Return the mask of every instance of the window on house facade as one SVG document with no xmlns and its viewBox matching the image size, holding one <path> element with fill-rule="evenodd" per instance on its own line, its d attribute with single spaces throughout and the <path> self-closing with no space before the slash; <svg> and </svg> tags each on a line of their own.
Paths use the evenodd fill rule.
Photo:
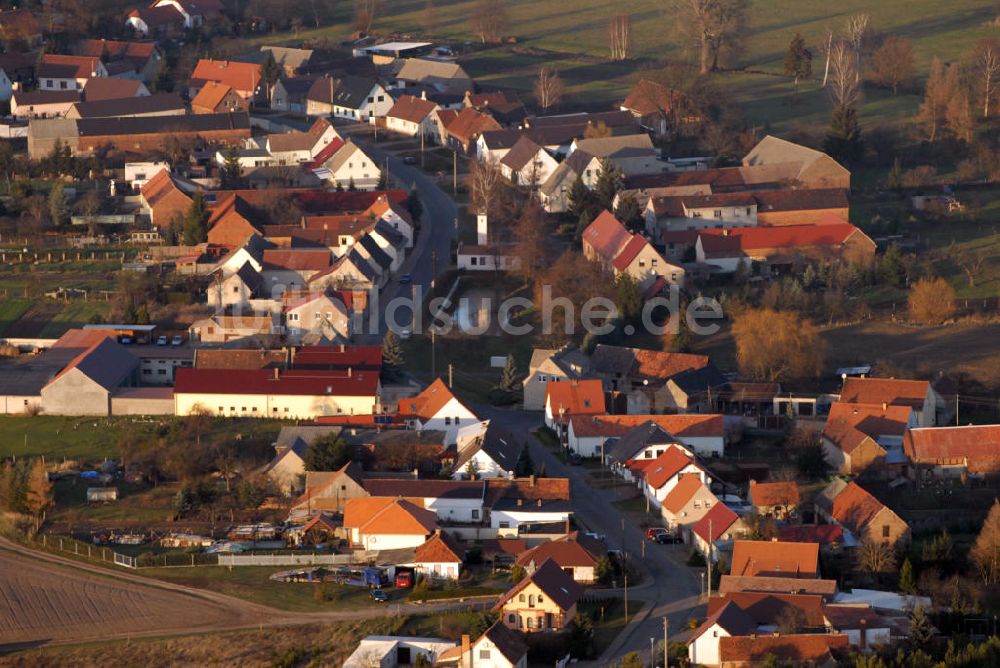
<svg viewBox="0 0 1000 668">
<path fill-rule="evenodd" d="M 471 512 L 471 518 L 474 519 L 479 519 L 480 515 L 480 511 L 477 509 L 472 509 Z"/>
<path fill-rule="evenodd" d="M 445 425 L 450 425 L 451 423 L 451 418 L 449 417 L 445 417 Z"/>
<path fill-rule="evenodd" d="M 715 210 L 714 213 L 714 217 L 718 219 L 721 219 L 722 217 L 722 210 Z"/>
<path fill-rule="evenodd" d="M 884 538 L 889 538 L 890 536 L 890 526 L 888 525 L 883 525 L 882 530 L 883 539 Z"/>
</svg>

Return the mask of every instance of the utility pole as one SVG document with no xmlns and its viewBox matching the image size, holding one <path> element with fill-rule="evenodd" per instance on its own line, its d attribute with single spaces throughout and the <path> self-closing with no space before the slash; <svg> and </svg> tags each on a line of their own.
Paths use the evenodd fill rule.
<svg viewBox="0 0 1000 668">
<path fill-rule="evenodd" d="M 669 668 L 668 633 L 668 618 L 666 613 L 663 618 L 663 635 L 664 651 L 663 658 L 664 668 Z"/>
<path fill-rule="evenodd" d="M 421 163 L 421 169 L 424 169 L 425 165 L 424 159 L 425 141 L 424 127 L 421 123 L 421 132 L 420 136 L 421 142 L 420 149 Z"/>
<path fill-rule="evenodd" d="M 432 379 L 436 379 L 436 339 L 435 330 L 432 323 L 430 328 L 432 348 Z"/>
<path fill-rule="evenodd" d="M 713 553 L 713 535 L 712 518 L 709 521 L 709 535 L 708 548 L 707 571 L 707 596 L 706 600 L 710 600 L 711 594 L 712 563 Z"/>
<path fill-rule="evenodd" d="M 448 365 L 448 383 L 449 389 L 453 389 L 453 366 L 450 362 Z"/>
<path fill-rule="evenodd" d="M 457 150 L 453 150 L 453 194 L 457 196 Z"/>
<path fill-rule="evenodd" d="M 627 626 L 628 620 L 628 580 L 627 573 L 624 577 L 624 621 Z"/>
<path fill-rule="evenodd" d="M 959 394 L 956 393 L 956 398 L 955 402 L 956 414 L 955 418 L 956 422 L 956 426 L 960 426 L 959 419 Z"/>
</svg>

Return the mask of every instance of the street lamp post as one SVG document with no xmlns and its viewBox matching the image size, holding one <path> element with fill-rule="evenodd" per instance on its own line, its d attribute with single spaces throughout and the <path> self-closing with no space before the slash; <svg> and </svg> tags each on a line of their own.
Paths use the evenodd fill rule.
<svg viewBox="0 0 1000 668">
<path fill-rule="evenodd" d="M 705 589 L 705 572 L 701 572 L 700 575 L 701 576 L 700 595 L 702 597 L 704 597 Z"/>
<path fill-rule="evenodd" d="M 650 637 L 650 665 L 651 667 L 655 666 L 655 638 Z"/>
</svg>

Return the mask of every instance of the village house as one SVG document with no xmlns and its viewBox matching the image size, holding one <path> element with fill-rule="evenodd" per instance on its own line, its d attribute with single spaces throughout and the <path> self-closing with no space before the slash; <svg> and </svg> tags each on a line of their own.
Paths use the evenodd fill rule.
<svg viewBox="0 0 1000 668">
<path fill-rule="evenodd" d="M 742 160 L 743 166 L 768 166 L 781 174 L 776 180 L 794 181 L 806 187 L 815 189 L 832 188 L 850 189 L 851 173 L 825 153 L 769 135 L 757 144 Z"/>
<path fill-rule="evenodd" d="M 545 409 L 546 386 L 549 381 L 578 380 L 588 371 L 590 364 L 589 358 L 576 348 L 565 346 L 559 349 L 534 349 L 529 364 L 528 374 L 522 383 L 523 387 L 523 410 L 540 411 Z"/>
<path fill-rule="evenodd" d="M 701 117 L 685 112 L 689 102 L 684 94 L 663 84 L 643 78 L 635 85 L 619 108 L 632 114 L 643 128 L 661 136 L 678 129 L 675 124 L 697 123 Z"/>
<path fill-rule="evenodd" d="M 291 77 L 307 71 L 316 51 L 312 49 L 295 48 L 289 47 L 269 45 L 261 45 L 260 50 L 261 56 L 265 58 L 268 53 L 273 57 L 276 63 L 283 69 L 286 76 Z"/>
<path fill-rule="evenodd" d="M 838 400 L 843 403 L 896 406 L 908 406 L 914 410 L 918 427 L 932 427 L 940 423 L 946 423 L 950 416 L 942 398 L 934 389 L 928 381 L 896 379 L 847 377 L 844 381 Z"/>
<path fill-rule="evenodd" d="M 526 574 L 531 574 L 547 561 L 552 560 L 565 572 L 571 575 L 576 582 L 583 584 L 593 584 L 597 580 L 595 571 L 598 561 L 603 558 L 606 550 L 603 544 L 578 532 L 574 532 L 555 540 L 546 541 L 518 555 L 515 563 L 525 569 Z"/>
<path fill-rule="evenodd" d="M 342 146 L 342 141 L 337 131 L 327 119 L 317 118 L 307 131 L 294 131 L 286 133 L 268 134 L 263 145 L 279 165 L 296 165 L 314 160 L 324 150 L 334 142 L 339 142 Z"/>
<path fill-rule="evenodd" d="M 414 665 L 421 660 L 427 661 L 429 665 L 439 665 L 437 661 L 447 653 L 457 649 L 455 641 L 438 638 L 432 638 L 408 636 L 367 636 L 361 640 L 354 652 L 344 661 L 341 668 L 370 668 L 374 665 L 380 668 L 401 668 Z"/>
<path fill-rule="evenodd" d="M 649 414 L 645 415 L 600 415 L 575 418 L 570 421 L 568 441 L 570 449 L 584 456 L 599 456 L 606 444 L 605 458 L 609 465 L 621 465 L 631 459 L 652 459 L 662 454 L 668 445 L 679 445 L 700 457 L 721 457 L 725 450 L 725 421 L 723 416 L 718 414 L 687 414 L 669 415 Z M 607 443 L 611 438 L 618 438 L 614 443 Z M 651 431 L 650 426 L 655 426 L 658 430 Z"/>
<path fill-rule="evenodd" d="M 730 574 L 739 577 L 785 577 L 813 579 L 819 577 L 819 545 L 815 543 L 783 542 L 775 540 L 738 540 L 734 542 Z"/>
<path fill-rule="evenodd" d="M 329 291 L 297 293 L 293 291 L 286 291 L 283 303 L 283 310 L 285 325 L 284 334 L 291 343 L 309 343 L 346 341 L 350 340 L 352 329 L 352 314 L 343 300 L 338 294 Z"/>
<path fill-rule="evenodd" d="M 821 633 L 826 631 L 826 621 L 823 611 L 824 597 L 817 595 L 759 592 L 734 592 L 725 594 L 714 595 L 708 599 L 707 613 L 711 615 L 721 607 L 731 603 L 738 605 L 753 621 L 755 625 L 754 632 L 764 634 L 780 631 L 785 627 L 800 633 Z M 795 620 L 790 624 L 789 619 Z"/>
<path fill-rule="evenodd" d="M 701 475 L 681 475 L 676 484 L 664 498 L 661 504 L 661 514 L 667 526 L 672 530 L 677 531 L 684 542 L 690 543 L 690 528 L 701 519 L 707 511 L 719 501 L 704 482 Z"/>
<path fill-rule="evenodd" d="M 312 291 L 335 289 L 345 289 L 358 292 L 374 293 L 381 285 L 379 273 L 354 249 L 352 248 L 338 258 L 326 269 L 312 276 L 307 287 Z"/>
<path fill-rule="evenodd" d="M 823 612 L 829 632 L 846 635 L 850 646 L 863 652 L 876 651 L 889 645 L 898 632 L 897 627 L 893 620 L 880 614 L 872 608 L 853 605 L 823 605 Z"/>
<path fill-rule="evenodd" d="M 42 410 L 49 415 L 84 415 L 107 416 L 112 414 L 113 397 L 121 387 L 134 386 L 138 384 L 140 362 L 128 349 L 107 336 L 98 335 L 88 340 L 90 344 L 69 361 L 43 386 L 39 392 Z"/>
<path fill-rule="evenodd" d="M 788 520 L 797 516 L 800 497 L 798 485 L 793 481 L 760 483 L 752 479 L 749 483 L 747 499 L 748 504 L 752 506 L 758 515 L 779 520 Z"/>
<path fill-rule="evenodd" d="M 441 92 L 447 92 L 463 94 L 473 88 L 473 80 L 458 63 L 421 58 L 403 58 L 392 64 L 395 71 L 393 88 L 402 89 L 417 87 L 428 87 Z"/>
<path fill-rule="evenodd" d="M 200 59 L 197 64 L 192 74 L 188 85 L 190 98 L 195 99 L 203 87 L 210 82 L 229 87 L 248 103 L 252 104 L 266 95 L 265 86 L 262 80 L 259 64 L 207 59 Z"/>
<path fill-rule="evenodd" d="M 720 551 L 730 551 L 734 541 L 744 536 L 746 532 L 746 527 L 742 519 L 723 503 L 715 503 L 691 529 L 692 544 L 705 559 L 711 558 L 713 562 L 718 561 L 720 557 Z"/>
<path fill-rule="evenodd" d="M 633 471 L 633 475 L 641 479 L 643 492 L 649 500 L 652 508 L 660 509 L 664 499 L 679 483 L 682 478 L 688 476 L 698 476 L 705 485 L 710 484 L 712 480 L 707 473 L 684 449 L 669 445 L 664 453 L 652 460 L 638 459 L 626 464 Z"/>
<path fill-rule="evenodd" d="M 185 24 L 185 17 L 176 7 L 169 5 L 164 6 L 157 6 L 143 7 L 131 10 L 126 16 L 126 27 L 134 33 L 136 37 L 144 38 L 152 36 L 163 37 L 170 37 L 178 35 L 183 31 Z"/>
<path fill-rule="evenodd" d="M 578 416 L 595 416 L 605 414 L 606 408 L 604 391 L 600 381 L 591 379 L 577 380 L 553 380 L 546 382 L 545 411 L 545 425 L 561 435 L 565 435 L 571 418 Z"/>
<path fill-rule="evenodd" d="M 420 507 L 410 500 L 396 498 L 371 496 L 349 499 L 344 506 L 343 526 L 349 533 L 351 544 L 366 550 L 388 550 L 417 547 L 424 544 L 428 538 L 438 530 L 437 517 L 434 512 Z"/>
<path fill-rule="evenodd" d="M 693 633 L 687 642 L 688 646 L 688 657 L 693 665 L 706 666 L 716 666 L 720 665 L 719 654 L 719 643 L 722 638 L 747 635 L 755 631 L 757 626 L 752 618 L 737 605 L 730 600 L 709 615 L 706 619 Z"/>
<path fill-rule="evenodd" d="M 79 119 L 143 117 L 184 116 L 187 112 L 186 107 L 179 95 L 172 93 L 157 93 L 157 94 L 115 99 L 95 100 L 87 99 L 87 101 L 75 103 L 65 114 L 66 118 Z"/>
<path fill-rule="evenodd" d="M 528 647 L 523 637 L 516 631 L 510 629 L 499 619 L 474 642 L 470 642 L 470 637 L 463 634 L 460 646 L 447 650 L 438 657 L 436 665 L 445 667 L 466 668 L 527 668 Z"/>
<path fill-rule="evenodd" d="M 434 512 L 440 521 L 452 523 L 479 524 L 483 521 L 487 505 L 486 498 L 487 480 L 469 481 L 402 478 L 367 478 L 363 484 L 366 492 L 373 497 L 409 498 L 421 507 Z"/>
<path fill-rule="evenodd" d="M 833 480 L 816 499 L 816 511 L 829 522 L 835 522 L 851 533 L 857 541 L 868 541 L 887 544 L 891 547 L 908 544 L 910 539 L 910 529 L 906 522 L 867 491 L 855 482 L 846 483 L 839 478 Z"/>
<path fill-rule="evenodd" d="M 534 189 L 545 183 L 559 164 L 553 156 L 544 148 L 526 136 L 522 136 L 510 149 L 499 162 L 501 174 L 513 184 Z"/>
<path fill-rule="evenodd" d="M 848 636 L 840 634 L 813 634 L 785 635 L 776 634 L 772 635 L 756 635 L 719 638 L 719 668 L 749 668 L 762 665 L 768 661 L 775 660 L 813 668 L 836 668 L 839 664 L 837 657 L 847 653 L 849 646 Z"/>
<path fill-rule="evenodd" d="M 209 114 L 242 111 L 249 111 L 249 104 L 247 99 L 230 86 L 226 84 L 208 80 L 201 88 L 191 101 L 191 109 L 194 114 Z"/>
<path fill-rule="evenodd" d="M 693 409 L 699 401 L 689 394 L 691 384 L 682 380 L 680 384 L 670 382 L 689 372 L 702 370 L 710 367 L 709 356 L 598 344 L 591 355 L 592 372 L 604 381 L 606 390 L 625 393 L 627 400 L 627 409 L 630 414 L 643 414 L 665 412 L 699 412 Z M 718 386 L 711 388 L 718 394 L 725 382 L 714 368 L 710 378 Z M 701 387 L 701 400 L 707 399 L 706 387 Z M 711 405 L 706 405 L 704 409 L 711 411 Z M 690 377 L 689 381 L 697 381 L 697 377 Z"/>
<path fill-rule="evenodd" d="M 387 129 L 408 136 L 414 137 L 419 136 L 425 141 L 436 137 L 436 125 L 433 119 L 433 112 L 439 108 L 437 104 L 426 99 L 410 95 L 401 95 L 385 116 Z"/>
<path fill-rule="evenodd" d="M 342 513 L 348 500 L 369 496 L 363 485 L 363 473 L 358 463 L 351 461 L 336 471 L 324 471 L 320 472 L 306 471 L 304 492 L 294 503 L 291 514 L 304 514 L 311 517 L 315 512 L 326 511 Z M 325 429 L 341 429 L 326 426 Z"/>
<path fill-rule="evenodd" d="M 191 204 L 194 184 L 178 178 L 168 170 L 160 170 L 149 178 L 140 188 L 139 199 L 149 218 L 149 222 L 155 227 L 162 228 L 173 226 L 176 221 L 180 221 L 189 209 Z"/>
<path fill-rule="evenodd" d="M 273 84 L 268 92 L 270 109 L 286 113 L 305 114 L 308 104 L 307 99 L 309 91 L 314 83 L 314 79 L 303 77 L 294 77 L 292 78 L 281 78 Z"/>
<path fill-rule="evenodd" d="M 42 54 L 36 69 L 36 78 L 40 90 L 82 90 L 89 79 L 97 77 L 108 77 L 107 69 L 99 57 L 95 57 L 49 54 Z"/>
<path fill-rule="evenodd" d="M 964 425 L 962 426 L 908 429 L 903 437 L 903 451 L 908 459 L 907 470 L 911 479 L 921 481 L 943 478 L 982 478 L 995 476 L 1000 470 L 1000 425 Z"/>
<path fill-rule="evenodd" d="M 376 190 L 382 178 L 382 170 L 374 159 L 369 156 L 349 138 L 322 165 L 317 176 L 334 186 L 343 189 Z"/>
<path fill-rule="evenodd" d="M 223 18 L 223 5 L 222 0 L 155 0 L 151 7 L 173 7 L 184 17 L 184 27 L 189 29 L 198 27 Z"/>
<path fill-rule="evenodd" d="M 134 79 L 101 77 L 89 79 L 85 84 L 82 99 L 87 102 L 95 102 L 109 100 L 118 100 L 148 96 L 151 94 L 147 87 L 142 81 Z"/>
<path fill-rule="evenodd" d="M 474 108 L 478 111 L 489 114 L 504 127 L 517 127 L 526 118 L 526 111 L 521 100 L 515 92 L 507 90 L 474 93 L 470 90 L 466 90 L 463 99 L 462 106 Z"/>
<path fill-rule="evenodd" d="M 566 573 L 552 560 L 547 560 L 502 596 L 494 608 L 500 611 L 501 620 L 506 627 L 526 633 L 549 631 L 559 631 L 565 628 L 576 614 L 578 602 L 583 594 L 583 589 L 570 575 Z"/>
<path fill-rule="evenodd" d="M 461 568 L 463 561 L 464 551 L 448 534 L 437 529 L 432 537 L 416 548 L 413 564 L 417 575 L 433 579 L 458 580 L 461 574 Z"/>
<path fill-rule="evenodd" d="M 441 111 L 436 112 L 441 120 L 448 119 L 443 126 L 442 136 L 446 145 L 454 150 L 459 150 L 467 154 L 474 150 L 479 137 L 486 131 L 500 129 L 499 124 L 490 116 L 477 111 L 471 108 L 464 108 L 453 115 L 443 116 Z"/>
<path fill-rule="evenodd" d="M 809 594 L 821 596 L 825 602 L 829 602 L 833 600 L 837 592 L 837 580 L 830 580 L 783 577 L 721 575 L 718 593 L 722 595 L 737 592 L 766 592 L 782 594 Z"/>
<path fill-rule="evenodd" d="M 635 280 L 641 292 L 651 286 L 658 277 L 664 278 L 671 284 L 683 283 L 684 269 L 665 260 L 643 236 L 629 231 L 622 224 L 610 211 L 604 211 L 585 229 L 582 236 L 583 254 L 589 260 L 599 262 L 607 268 L 612 270 L 615 276 L 627 274 Z"/>
<path fill-rule="evenodd" d="M 563 213 L 567 211 L 570 204 L 569 195 L 572 191 L 573 186 L 578 179 L 590 188 L 597 177 L 592 175 L 590 166 L 594 159 L 584 151 L 577 150 L 559 164 L 542 184 L 538 192 L 539 200 L 544 210 L 549 213 Z"/>
<path fill-rule="evenodd" d="M 479 421 L 478 417 L 459 400 L 439 377 L 419 394 L 413 397 L 400 399 L 398 405 L 398 412 L 409 424 L 413 428 L 420 430 L 427 429 L 444 431 L 447 435 L 447 444 L 455 445 L 460 427 Z"/>
<path fill-rule="evenodd" d="M 458 456 L 454 465 L 453 479 L 460 479 L 472 477 L 473 479 L 499 477 L 506 478 L 514 478 L 517 474 L 525 444 L 517 435 L 506 429 L 498 422 L 488 420 L 475 424 L 462 427 L 456 437 Z"/>
<path fill-rule="evenodd" d="M 340 433 L 340 427 L 283 427 L 276 440 L 274 458 L 259 471 L 272 481 L 281 493 L 287 496 L 303 492 L 306 476 L 305 459 L 306 453 L 312 442 L 321 436 L 336 435 Z"/>
<path fill-rule="evenodd" d="M 155 42 L 124 41 L 100 39 L 84 39 L 75 48 L 77 55 L 101 59 L 107 69 L 110 77 L 133 79 L 143 82 L 149 82 L 155 77 L 163 60 L 163 53 Z"/>
<path fill-rule="evenodd" d="M 851 264 L 865 264 L 874 260 L 876 243 L 856 227 L 848 223 L 832 223 L 821 225 L 800 225 L 762 228 L 714 228 L 702 230 L 698 233 L 695 248 L 697 262 L 708 265 L 723 273 L 734 273 L 742 267 L 748 270 L 752 263 L 760 263 L 772 272 L 786 272 L 810 263 L 839 261 Z M 673 238 L 669 232 L 663 235 L 664 243 Z"/>
<path fill-rule="evenodd" d="M 881 404 L 860 404 L 838 401 L 831 405 L 826 424 L 821 435 L 821 441 L 826 461 L 840 473 L 846 475 L 876 474 L 884 475 L 893 470 L 901 469 L 904 464 L 903 436 L 907 429 L 916 426 L 916 412 L 909 406 Z"/>
<path fill-rule="evenodd" d="M 665 168 L 659 160 L 659 154 L 648 134 L 633 134 L 619 136 L 576 139 L 571 146 L 570 153 L 580 150 L 599 161 L 608 161 L 620 170 L 625 177 L 660 172 Z"/>
<path fill-rule="evenodd" d="M 41 90 L 25 92 L 20 90 L 13 92 L 11 99 L 11 115 L 19 120 L 34 119 L 58 118 L 66 115 L 81 98 L 80 93 L 74 90 L 56 91 L 49 91 Z"/>
</svg>

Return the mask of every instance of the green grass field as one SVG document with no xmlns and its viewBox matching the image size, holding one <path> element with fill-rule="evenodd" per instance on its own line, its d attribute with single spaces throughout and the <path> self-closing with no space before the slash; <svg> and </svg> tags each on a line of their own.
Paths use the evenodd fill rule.
<svg viewBox="0 0 1000 668">
<path fill-rule="evenodd" d="M 31 305 L 31 301 L 23 299 L 4 299 L 0 301 L 0 335 L 4 334 L 8 327 L 18 320 L 28 309 Z"/>
</svg>

